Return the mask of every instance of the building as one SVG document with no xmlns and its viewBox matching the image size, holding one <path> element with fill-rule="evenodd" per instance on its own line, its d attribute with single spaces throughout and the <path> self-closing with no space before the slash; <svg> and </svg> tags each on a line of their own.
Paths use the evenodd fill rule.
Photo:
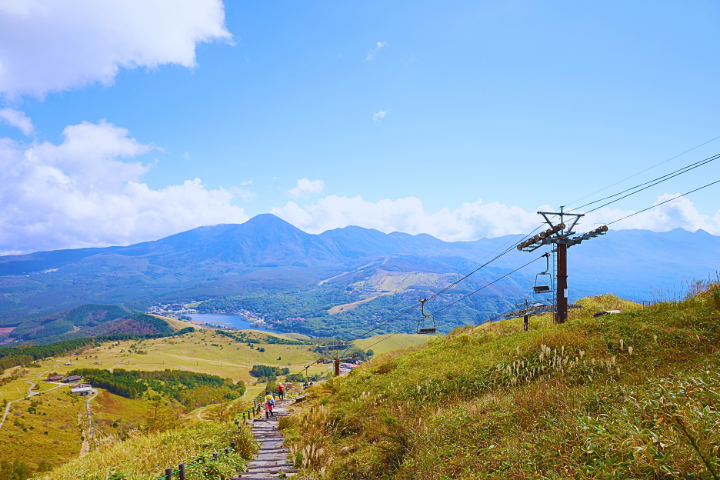
<svg viewBox="0 0 720 480">
<path fill-rule="evenodd" d="M 63 381 L 62 380 L 66 378 L 64 377 L 66 376 L 58 374 L 56 375 L 51 375 L 47 377 L 46 381 L 51 382 Z"/>
<path fill-rule="evenodd" d="M 67 362 L 63 365 L 67 366 L 71 366 L 71 362 Z"/>
<path fill-rule="evenodd" d="M 75 382 L 82 380 L 83 376 L 79 375 L 75 375 L 65 378 L 64 382 L 66 383 Z"/>
<path fill-rule="evenodd" d="M 91 384 L 78 384 L 71 386 L 71 393 L 75 395 L 84 396 L 90 395 L 96 393 L 92 388 Z"/>
</svg>

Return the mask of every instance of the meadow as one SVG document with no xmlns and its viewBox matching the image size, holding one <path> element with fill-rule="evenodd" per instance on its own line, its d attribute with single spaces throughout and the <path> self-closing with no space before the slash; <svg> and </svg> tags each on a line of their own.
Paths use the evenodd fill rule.
<svg viewBox="0 0 720 480">
<path fill-rule="evenodd" d="M 327 374 L 330 366 L 313 364 L 318 356 L 313 345 L 295 345 L 260 343 L 242 343 L 210 329 L 199 329 L 180 336 L 139 340 L 112 341 L 88 346 L 64 355 L 37 361 L 27 366 L 7 369 L 0 378 L 0 404 L 5 412 L 5 400 L 12 402 L 7 421 L 0 429 L 0 447 L 3 459 L 21 459 L 34 470 L 59 466 L 96 447 L 83 442 L 88 435 L 85 402 L 88 398 L 70 395 L 68 384 L 47 383 L 43 380 L 51 373 L 66 374 L 77 369 L 116 369 L 153 371 L 169 369 L 205 373 L 244 382 L 247 388 L 245 395 L 232 403 L 237 409 L 252 402 L 254 397 L 263 393 L 267 384 L 249 374 L 255 364 L 289 369 L 291 374 L 305 373 L 305 365 L 311 364 L 308 374 Z M 93 440 L 134 438 L 151 424 L 156 410 L 173 407 L 177 425 L 189 426 L 217 417 L 214 407 L 204 407 L 191 411 L 184 411 L 168 398 L 158 399 L 155 392 L 133 399 L 121 397 L 101 388 L 96 388 L 98 394 L 89 401 L 95 430 Z M 405 336 L 399 336 L 388 342 L 381 342 L 378 347 L 392 350 L 413 342 Z M 272 334 L 250 331 L 249 338 L 263 339 Z M 38 395 L 25 399 L 32 382 Z M 172 326 L 177 330 L 188 325 L 177 321 Z"/>
</svg>

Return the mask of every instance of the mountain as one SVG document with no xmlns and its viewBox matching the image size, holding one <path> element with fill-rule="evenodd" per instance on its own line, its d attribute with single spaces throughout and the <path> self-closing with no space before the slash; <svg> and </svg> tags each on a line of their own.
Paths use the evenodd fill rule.
<svg viewBox="0 0 720 480">
<path fill-rule="evenodd" d="M 386 233 L 354 226 L 327 231 L 318 235 L 308 234 L 271 214 L 256 216 L 245 223 L 201 227 L 154 241 L 123 247 L 65 250 L 0 257 L 0 327 L 19 325 L 20 319 L 37 314 L 69 309 L 84 304 L 124 304 L 139 311 L 156 302 L 202 301 L 201 311 L 249 310 L 277 323 L 279 327 L 312 333 L 342 333 L 376 323 L 379 318 L 416 303 L 422 295 L 433 293 L 496 255 L 521 236 L 509 236 L 466 242 L 445 242 L 425 234 Z M 569 249 L 569 282 L 571 298 L 610 292 L 632 299 L 651 299 L 653 288 L 663 291 L 682 289 L 679 282 L 708 277 L 720 263 L 720 238 L 703 231 L 692 233 L 680 229 L 662 233 L 637 230 L 614 231 Z M 536 274 L 546 268 L 542 260 L 458 303 L 438 316 L 445 328 L 483 320 L 527 297 Z M 538 256 L 541 251 L 530 254 L 513 250 L 436 300 L 435 309 L 477 289 Z M 287 318 L 301 318 L 303 323 L 291 323 Z"/>
<path fill-rule="evenodd" d="M 48 313 L 35 314 L 24 318 L 9 332 L 0 334 L 0 344 L 9 339 L 39 343 L 46 343 L 83 337 L 94 337 L 102 335 L 127 334 L 156 334 L 169 335 L 176 329 L 160 317 L 139 313 L 134 313 L 125 307 L 114 305 L 99 305 L 87 304 L 67 310 Z"/>
</svg>

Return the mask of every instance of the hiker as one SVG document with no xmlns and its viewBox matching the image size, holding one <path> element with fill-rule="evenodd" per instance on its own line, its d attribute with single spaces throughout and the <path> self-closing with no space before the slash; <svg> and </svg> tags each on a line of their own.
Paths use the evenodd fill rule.
<svg viewBox="0 0 720 480">
<path fill-rule="evenodd" d="M 274 400 L 272 395 L 271 395 L 269 391 L 266 391 L 265 403 L 266 415 L 266 419 L 273 415 L 274 418 L 273 408 L 274 404 Z"/>
<path fill-rule="evenodd" d="M 285 386 L 280 382 L 278 385 L 278 396 L 280 400 L 283 400 L 284 398 Z"/>
</svg>

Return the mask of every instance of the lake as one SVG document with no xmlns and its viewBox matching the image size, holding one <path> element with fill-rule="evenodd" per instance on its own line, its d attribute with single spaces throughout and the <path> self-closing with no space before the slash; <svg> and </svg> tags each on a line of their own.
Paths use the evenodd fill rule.
<svg viewBox="0 0 720 480">
<path fill-rule="evenodd" d="M 284 333 L 284 332 L 267 328 L 261 326 L 253 327 L 251 322 L 245 319 L 242 315 L 224 314 L 187 314 L 187 316 L 191 317 L 193 320 L 203 322 L 210 325 L 231 326 L 240 329 L 248 329 L 271 332 L 272 333 Z"/>
</svg>

